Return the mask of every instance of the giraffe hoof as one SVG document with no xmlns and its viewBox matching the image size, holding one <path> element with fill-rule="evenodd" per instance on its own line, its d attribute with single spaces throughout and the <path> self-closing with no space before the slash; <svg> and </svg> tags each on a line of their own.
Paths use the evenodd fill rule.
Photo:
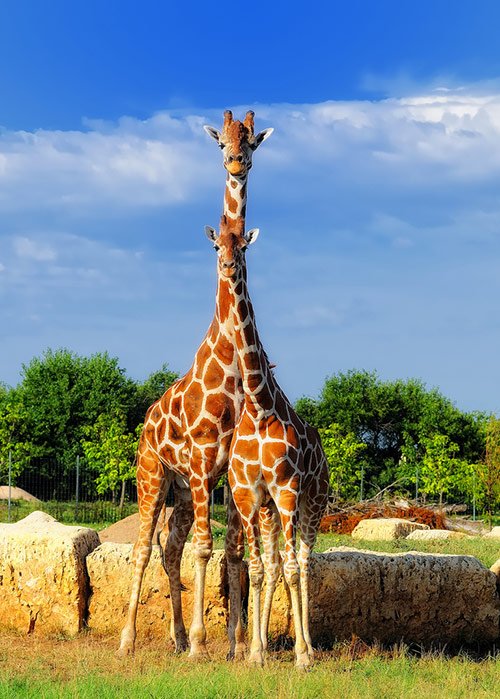
<svg viewBox="0 0 500 699">
<path fill-rule="evenodd" d="M 248 661 L 251 665 L 261 667 L 265 666 L 264 665 L 264 660 L 263 655 L 260 651 L 256 651 L 251 653 L 248 659 Z"/>
<path fill-rule="evenodd" d="M 240 662 L 244 661 L 245 657 L 245 652 L 240 650 L 236 650 L 238 651 L 229 651 L 226 657 L 226 660 L 229 661 Z"/>
<path fill-rule="evenodd" d="M 297 657 L 295 665 L 297 669 L 302 671 L 306 671 L 311 668 L 312 663 L 311 659 L 307 653 L 303 653 L 298 656 Z"/>
<path fill-rule="evenodd" d="M 197 662 L 209 661 L 210 657 L 208 652 L 205 648 L 195 649 L 191 648 L 188 658 L 190 661 Z"/>
<path fill-rule="evenodd" d="M 134 646 L 132 645 L 127 645 L 123 646 L 119 646 L 121 647 L 116 651 L 116 656 L 121 658 L 125 658 L 133 655 L 135 651 L 134 650 Z"/>
</svg>

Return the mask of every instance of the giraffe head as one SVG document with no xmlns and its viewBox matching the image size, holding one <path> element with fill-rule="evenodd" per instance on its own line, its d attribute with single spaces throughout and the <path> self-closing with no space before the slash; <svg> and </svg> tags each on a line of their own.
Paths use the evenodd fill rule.
<svg viewBox="0 0 500 699">
<path fill-rule="evenodd" d="M 233 176 L 239 178 L 245 177 L 252 166 L 252 159 L 253 153 L 263 141 L 271 135 L 273 128 L 268 128 L 254 135 L 254 111 L 248 111 L 243 122 L 233 120 L 232 111 L 226 110 L 224 114 L 224 120 L 222 133 L 209 125 L 204 126 L 205 131 L 216 141 L 223 152 L 223 163 L 226 170 Z"/>
<path fill-rule="evenodd" d="M 237 277 L 244 271 L 245 265 L 245 252 L 248 246 L 253 243 L 257 239 L 259 232 L 258 228 L 245 232 L 244 227 L 244 219 L 240 218 L 229 222 L 224 215 L 221 218 L 220 230 L 218 234 L 214 228 L 205 225 L 205 232 L 217 253 L 219 270 L 222 276 L 233 279 Z"/>
</svg>

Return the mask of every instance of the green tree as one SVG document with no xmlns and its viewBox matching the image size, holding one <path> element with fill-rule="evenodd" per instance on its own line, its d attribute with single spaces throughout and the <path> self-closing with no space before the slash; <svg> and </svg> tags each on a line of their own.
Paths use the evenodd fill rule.
<svg viewBox="0 0 500 699">
<path fill-rule="evenodd" d="M 135 458 L 142 425 L 137 427 L 134 432 L 130 432 L 127 427 L 125 414 L 116 414 L 102 413 L 94 425 L 84 427 L 83 431 L 86 436 L 82 441 L 83 452 L 88 466 L 98 474 L 96 480 L 97 492 L 102 495 L 111 490 L 114 501 L 119 487 L 120 489 L 120 507 L 123 507 L 126 482 L 135 478 Z"/>
<path fill-rule="evenodd" d="M 27 433 L 22 405 L 19 392 L 14 389 L 5 389 L 0 392 L 0 483 L 7 483 L 8 475 L 9 453 L 11 457 L 13 483 L 26 466 L 30 457 L 36 455 L 36 449 L 29 439 Z"/>
<path fill-rule="evenodd" d="M 435 434 L 431 437 L 424 439 L 425 452 L 421 464 L 421 479 L 423 491 L 430 495 L 439 495 L 439 505 L 442 509 L 443 496 L 458 486 L 463 482 L 463 474 L 465 462 L 458 458 L 459 446 L 449 440 L 448 435 Z"/>
<path fill-rule="evenodd" d="M 132 411 L 137 391 L 136 384 L 125 376 L 124 370 L 119 367 L 118 360 L 105 353 L 83 357 L 64 349 L 53 351 L 48 349 L 41 358 L 35 358 L 27 365 L 23 365 L 22 380 L 18 388 L 23 406 L 23 419 L 32 441 L 40 453 L 61 460 L 69 467 L 74 464 L 86 427 L 95 423 L 102 413 L 113 414 L 118 411 L 128 416 Z M 136 423 L 128 425 L 133 430 Z"/>
<path fill-rule="evenodd" d="M 341 426 L 337 423 L 333 423 L 328 427 L 320 430 L 321 441 L 329 464 L 329 478 L 330 486 L 336 499 L 345 499 L 354 496 L 359 483 L 363 466 L 361 458 L 366 449 L 366 445 L 358 441 L 353 432 L 344 433 Z"/>
<path fill-rule="evenodd" d="M 350 371 L 328 377 L 318 399 L 302 398 L 296 404 L 297 411 L 305 419 L 318 428 L 326 428 L 333 422 L 340 424 L 344 433 L 353 433 L 358 441 L 366 445 L 365 459 L 367 482 L 371 483 L 372 490 L 385 487 L 397 480 L 403 475 L 401 469 L 409 469 L 403 458 L 408 444 L 416 445 L 418 460 L 423 457 L 422 441 L 437 432 L 447 435 L 451 441 L 458 445 L 460 458 L 472 463 L 481 459 L 484 448 L 483 416 L 463 413 L 435 389 L 428 390 L 422 382 L 414 379 L 390 381 L 382 381 L 376 373 L 364 371 Z"/>
<path fill-rule="evenodd" d="M 478 465 L 478 471 L 479 481 L 481 485 L 481 502 L 483 511 L 487 514 L 490 526 L 491 527 L 492 516 L 500 504 L 500 420 L 491 416 L 486 427 L 486 453 L 484 461 Z"/>
</svg>

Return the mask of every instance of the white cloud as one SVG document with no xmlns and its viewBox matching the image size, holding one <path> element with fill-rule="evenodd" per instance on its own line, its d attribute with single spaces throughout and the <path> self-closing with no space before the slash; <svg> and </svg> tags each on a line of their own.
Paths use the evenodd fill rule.
<svg viewBox="0 0 500 699">
<path fill-rule="evenodd" d="M 56 251 L 48 245 L 40 243 L 32 239 L 23 236 L 13 238 L 13 246 L 16 254 L 21 258 L 27 258 L 39 261 L 54 261 L 57 256 Z"/>
<path fill-rule="evenodd" d="M 458 179 L 469 181 L 500 175 L 500 91 L 480 95 L 462 90 L 438 91 L 377 101 L 335 102 L 307 105 L 256 106 L 259 122 L 276 126 L 276 133 L 258 155 L 266 162 L 259 170 L 259 178 L 271 186 L 278 176 L 316 177 L 335 184 L 340 180 L 369 182 L 378 188 L 381 182 L 403 185 L 406 180 L 410 186 L 452 183 Z M 0 136 L 0 209 L 14 211 L 29 208 L 52 208 L 94 214 L 96 207 L 145 207 L 168 206 L 200 201 L 220 183 L 221 171 L 218 152 L 200 128 L 204 122 L 220 123 L 220 112 L 213 110 L 203 115 L 175 115 L 163 111 L 143 121 L 125 117 L 114 123 L 94 121 L 86 123 L 86 130 L 18 132 L 4 130 Z"/>
</svg>

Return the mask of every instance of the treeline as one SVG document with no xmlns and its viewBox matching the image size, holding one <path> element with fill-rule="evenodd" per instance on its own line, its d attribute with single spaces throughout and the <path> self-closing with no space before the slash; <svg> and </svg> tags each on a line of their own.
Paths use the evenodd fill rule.
<svg viewBox="0 0 500 699">
<path fill-rule="evenodd" d="M 418 380 L 383 381 L 374 372 L 350 371 L 327 378 L 319 398 L 300 398 L 295 405 L 299 414 L 320 430 L 330 467 L 330 480 L 333 496 L 343 500 L 372 496 L 385 489 L 412 497 L 416 494 L 442 500 L 446 498 L 473 501 L 484 511 L 494 512 L 500 501 L 500 421 L 485 413 L 464 413 L 436 389 L 429 390 Z M 83 457 L 94 471 L 99 493 L 110 491 L 115 495 L 124 482 L 134 477 L 134 454 L 146 410 L 178 377 L 165 365 L 141 383 L 128 378 L 116 359 L 105 353 L 84 357 L 63 349 L 55 351 L 49 350 L 23 367 L 19 385 L 13 388 L 0 385 L 0 481 L 6 483 L 6 471 L 10 452 L 13 477 L 33 467 L 34 457 L 52 458 L 72 469 L 77 456 Z"/>
<path fill-rule="evenodd" d="M 349 371 L 328 378 L 318 399 L 302 398 L 295 404 L 299 414 L 319 430 L 330 465 L 330 480 L 333 493 L 342 499 L 373 495 L 390 486 L 393 491 L 412 496 L 416 493 L 443 501 L 444 497 L 473 501 L 484 511 L 494 512 L 500 502 L 500 421 L 487 413 L 464 413 L 436 389 L 428 390 L 420 380 L 382 381 L 376 374 L 364 371 Z"/>
<path fill-rule="evenodd" d="M 176 379 L 177 375 L 165 365 L 141 383 L 131 379 L 119 365 L 118 360 L 105 353 L 98 353 L 86 358 L 63 348 L 55 351 L 49 350 L 22 367 L 20 383 L 15 387 L 0 386 L 0 480 L 5 484 L 10 453 L 14 478 L 37 463 L 37 457 L 56 460 L 69 470 L 73 468 L 77 457 L 85 457 L 96 473 L 100 492 L 115 490 L 120 483 L 133 475 L 133 463 L 138 435 L 147 409 Z"/>
</svg>

